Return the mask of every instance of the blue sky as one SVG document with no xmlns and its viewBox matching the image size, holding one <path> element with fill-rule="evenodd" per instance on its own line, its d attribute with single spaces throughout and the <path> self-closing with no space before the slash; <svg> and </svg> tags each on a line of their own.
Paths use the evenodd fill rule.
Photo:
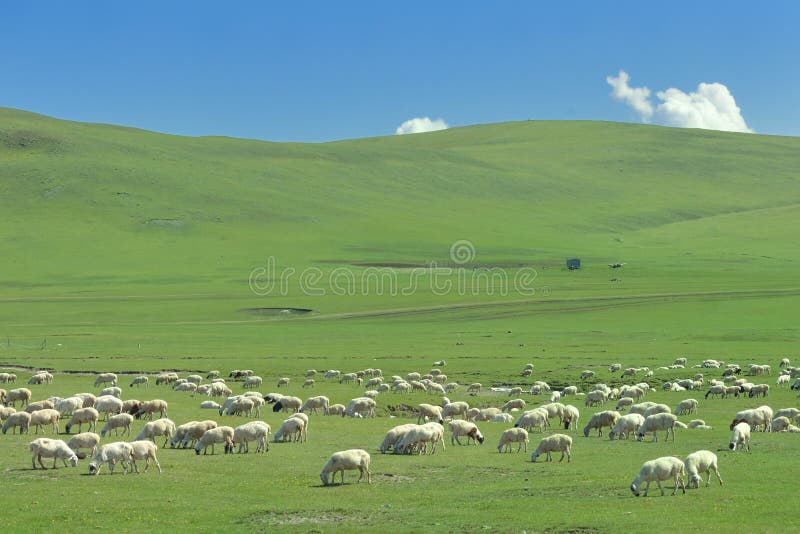
<svg viewBox="0 0 800 534">
<path fill-rule="evenodd" d="M 607 77 L 626 70 L 631 87 L 647 86 L 655 113 L 645 118 L 652 123 L 669 123 L 671 115 L 659 113 L 657 92 L 675 88 L 688 95 L 702 82 L 723 84 L 735 99 L 747 128 L 763 134 L 800 135 L 800 38 L 800 2 L 771 2 L 766 8 L 753 2 L 470 2 L 201 2 L 17 2 L 4 4 L 0 24 L 0 104 L 72 120 L 112 123 L 183 135 L 223 135 L 282 141 L 319 141 L 392 134 L 404 121 L 416 117 L 442 118 L 449 126 L 527 119 L 581 119 L 641 122 L 644 115 L 627 102 L 613 99 Z"/>
</svg>

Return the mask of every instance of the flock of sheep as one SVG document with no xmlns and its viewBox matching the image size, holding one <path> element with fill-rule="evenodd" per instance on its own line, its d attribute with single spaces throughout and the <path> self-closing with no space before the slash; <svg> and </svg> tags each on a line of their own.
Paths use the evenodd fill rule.
<svg viewBox="0 0 800 534">
<path fill-rule="evenodd" d="M 600 407 L 583 428 L 584 437 L 607 430 L 611 441 L 632 437 L 640 441 L 650 434 L 655 442 L 663 431 L 664 441 L 675 440 L 675 429 L 710 429 L 701 418 L 684 423 L 677 418 L 698 413 L 699 401 L 691 397 L 673 407 L 644 400 L 655 373 L 647 368 L 623 368 L 619 363 L 609 367 L 609 373 L 621 373 L 620 380 L 642 376 L 643 381 L 614 387 L 595 382 L 590 388 L 586 382 L 596 378 L 594 371 L 580 372 L 580 383 L 556 390 L 544 381 L 536 381 L 527 392 L 532 396 L 546 396 L 545 402 L 531 410 L 524 398 L 513 398 L 496 407 L 470 407 L 466 401 L 450 401 L 445 395 L 463 388 L 476 397 L 484 388 L 479 382 L 463 386 L 449 380 L 441 370 L 447 362 L 437 360 L 430 372 L 385 378 L 378 368 L 349 373 L 306 371 L 302 388 L 314 387 L 316 378 L 367 387 L 365 393 L 343 404 L 333 404 L 324 394 L 303 399 L 278 393 L 260 394 L 264 380 L 249 370 L 233 370 L 225 380 L 218 371 L 181 378 L 175 373 L 162 373 L 155 377 L 155 385 L 208 397 L 199 408 L 215 410 L 219 414 L 258 418 L 265 404 L 288 416 L 273 434 L 270 424 L 256 419 L 235 427 L 218 425 L 213 419 L 190 421 L 178 426 L 167 417 L 168 404 L 162 400 L 123 400 L 116 373 L 97 374 L 93 384 L 100 394 L 84 393 L 33 401 L 30 388 L 0 389 L 0 419 L 3 434 L 28 432 L 32 426 L 36 434 L 52 426 L 54 434 L 60 433 L 60 422 L 67 419 L 66 434 L 76 427 L 78 432 L 67 441 L 40 437 L 29 443 L 34 470 L 47 459 L 76 467 L 80 458 L 90 457 L 89 472 L 96 475 L 106 463 L 111 474 L 119 463 L 124 473 L 138 470 L 137 461 L 145 461 L 145 473 L 152 461 L 161 473 L 155 438 L 164 438 L 162 447 L 193 447 L 197 455 L 220 444 L 225 453 L 249 453 L 249 444 L 255 442 L 257 453 L 269 451 L 269 440 L 303 442 L 307 439 L 310 413 L 357 418 L 376 418 L 377 398 L 385 392 L 404 394 L 419 391 L 441 396 L 441 403 L 420 403 L 414 411 L 417 422 L 390 427 L 378 449 L 383 454 L 435 454 L 438 445 L 445 449 L 445 435 L 449 431 L 451 446 L 485 443 L 478 422 L 514 424 L 502 432 L 497 447 L 499 453 L 527 450 L 531 431 L 545 432 L 556 418 L 566 432 L 577 430 L 581 415 L 577 406 L 562 403 L 570 397 L 582 399 L 585 408 Z M 722 485 L 716 454 L 705 449 L 688 455 L 684 460 L 668 456 L 645 462 L 629 489 L 638 497 L 643 483 L 645 497 L 651 482 L 656 482 L 663 496 L 661 482 L 670 480 L 685 493 L 684 476 L 688 476 L 689 487 L 699 487 L 702 473 L 707 473 L 706 487 L 713 473 Z M 769 385 L 751 383 L 741 367 L 707 359 L 694 367 L 721 370 L 720 378 L 707 381 L 700 371 L 691 378 L 661 384 L 662 391 L 705 391 L 704 399 L 769 396 Z M 751 431 L 800 433 L 800 410 L 794 407 L 774 411 L 767 405 L 737 412 L 732 419 L 729 448 L 750 450 Z M 355 469 L 371 484 L 370 455 L 362 448 L 334 452 L 319 475 L 324 486 L 335 482 L 336 474 Z M 533 463 L 542 455 L 551 462 L 553 453 L 561 453 L 559 461 L 572 459 L 573 439 L 567 432 L 543 436 L 530 458 Z M 800 371 L 784 358 L 776 385 L 800 389 Z M 140 417 L 149 420 L 133 441 L 100 442 L 108 435 L 131 437 L 131 424 Z M 54 377 L 50 372 L 38 372 L 28 379 L 28 385 L 51 385 Z M 772 374 L 769 365 L 750 365 L 746 372 L 749 378 Z M 132 378 L 129 388 L 149 387 L 150 378 L 143 375 Z M 494 388 L 495 392 L 513 397 L 522 394 L 522 388 Z M 685 368 L 685 357 L 654 371 Z M 14 373 L 0 373 L 0 383 L 16 383 Z M 290 377 L 280 377 L 276 382 L 277 389 L 291 384 Z M 533 375 L 533 364 L 526 364 L 520 375 L 527 377 Z M 243 392 L 235 395 L 231 389 L 237 381 Z M 105 423 L 97 435 L 97 423 L 102 417 Z M 614 410 L 604 409 L 607 402 L 615 402 Z"/>
</svg>

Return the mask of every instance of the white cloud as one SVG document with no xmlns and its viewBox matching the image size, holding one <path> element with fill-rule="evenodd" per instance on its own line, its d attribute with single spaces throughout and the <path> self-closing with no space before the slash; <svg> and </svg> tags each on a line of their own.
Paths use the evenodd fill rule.
<svg viewBox="0 0 800 534">
<path fill-rule="evenodd" d="M 650 91 L 647 87 L 633 88 L 628 85 L 629 77 L 625 71 L 620 71 L 617 77 L 608 76 L 606 80 L 612 87 L 612 95 L 615 99 L 625 102 L 637 112 L 643 121 L 648 121 L 652 118 L 655 123 L 671 126 L 739 132 L 754 132 L 747 125 L 733 96 L 725 85 L 718 83 L 700 83 L 696 91 L 687 93 L 675 88 L 671 88 L 657 92 L 656 96 L 661 102 L 654 108 L 649 99 Z"/>
<path fill-rule="evenodd" d="M 609 76 L 606 79 L 607 83 L 612 86 L 612 96 L 616 99 L 626 103 L 631 107 L 646 121 L 653 115 L 653 107 L 649 100 L 650 91 L 647 87 L 633 88 L 628 85 L 629 75 L 621 69 L 617 77 Z"/>
<path fill-rule="evenodd" d="M 684 93 L 678 89 L 672 88 L 657 93 L 657 97 L 663 102 L 656 109 L 657 120 L 667 125 L 674 126 L 738 132 L 752 132 L 745 122 L 733 96 L 725 85 L 718 83 L 700 83 L 696 92 Z"/>
<path fill-rule="evenodd" d="M 410 134 L 443 130 L 448 128 L 448 126 L 443 119 L 432 120 L 428 117 L 424 117 L 422 118 L 413 118 L 402 123 L 396 130 L 396 134 L 399 135 Z"/>
</svg>

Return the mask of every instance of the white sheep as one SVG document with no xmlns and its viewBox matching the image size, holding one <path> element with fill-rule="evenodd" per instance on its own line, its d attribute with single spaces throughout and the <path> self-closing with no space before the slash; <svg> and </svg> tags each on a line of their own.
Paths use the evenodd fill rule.
<svg viewBox="0 0 800 534">
<path fill-rule="evenodd" d="M 252 421 L 238 426 L 234 429 L 233 444 L 239 444 L 238 453 L 249 452 L 249 441 L 255 441 L 257 445 L 256 453 L 269 451 L 269 444 L 268 442 L 271 429 L 270 425 L 262 421 Z"/>
<path fill-rule="evenodd" d="M 323 414 L 327 413 L 329 408 L 330 400 L 327 396 L 317 396 L 315 397 L 311 397 L 306 400 L 300 408 L 299 412 L 304 413 L 310 411 L 316 414 L 318 410 L 322 410 Z"/>
<path fill-rule="evenodd" d="M 667 441 L 671 432 L 674 443 L 675 439 L 675 428 L 685 428 L 688 426 L 677 420 L 677 417 L 671 413 L 658 413 L 646 417 L 643 424 L 640 427 L 637 434 L 637 438 L 640 442 L 648 432 L 653 432 L 653 441 L 658 441 L 657 431 L 662 430 L 666 431 L 665 441 Z"/>
<path fill-rule="evenodd" d="M 619 398 L 615 407 L 615 410 L 621 412 L 629 408 L 633 405 L 634 401 L 633 397 L 623 397 Z"/>
<path fill-rule="evenodd" d="M 794 408 L 784 408 L 786 409 L 781 409 L 775 412 L 774 417 L 779 417 L 783 416 L 800 423 L 800 409 Z"/>
<path fill-rule="evenodd" d="M 43 425 L 47 425 L 52 424 L 54 434 L 59 434 L 59 426 L 60 414 L 57 410 L 51 409 L 43 409 L 32 412 L 30 418 L 29 425 L 35 427 L 35 432 L 37 435 L 40 428 L 44 431 Z"/>
<path fill-rule="evenodd" d="M 83 407 L 83 400 L 81 397 L 73 396 L 59 400 L 57 404 L 56 402 L 55 409 L 63 416 L 71 416 L 74 412 L 74 411 Z"/>
<path fill-rule="evenodd" d="M 742 421 L 734 426 L 732 436 L 728 447 L 734 452 L 741 444 L 749 453 L 750 449 L 750 440 L 751 432 L 750 425 L 746 422 Z"/>
<path fill-rule="evenodd" d="M 698 488 L 702 478 L 699 473 L 707 473 L 706 487 L 710 486 L 710 479 L 713 470 L 721 486 L 723 482 L 719 472 L 717 456 L 713 452 L 706 450 L 701 450 L 690 454 L 685 458 L 684 463 L 688 479 L 688 488 Z"/>
<path fill-rule="evenodd" d="M 371 484 L 370 462 L 371 460 L 370 455 L 365 451 L 361 449 L 349 449 L 351 450 L 340 451 L 333 454 L 323 468 L 320 477 L 323 485 L 327 486 L 329 483 L 329 475 L 333 473 L 330 483 L 335 484 L 336 473 L 341 471 L 341 484 L 344 485 L 344 470 L 360 470 L 360 475 L 357 482 L 361 482 L 366 472 L 368 484 Z"/>
<path fill-rule="evenodd" d="M 571 460 L 571 454 L 572 438 L 564 434 L 554 434 L 549 436 L 542 438 L 536 450 L 532 453 L 531 460 L 534 463 L 541 454 L 546 454 L 546 461 L 552 461 L 551 452 L 562 452 L 559 462 L 563 461 L 565 454 L 569 463 Z"/>
<path fill-rule="evenodd" d="M 254 375 L 246 378 L 241 386 L 245 389 L 256 389 L 261 388 L 263 381 L 262 377 Z M 279 386 L 280 388 L 280 383 Z"/>
<path fill-rule="evenodd" d="M 89 464 L 89 474 L 98 475 L 103 464 L 107 463 L 111 474 L 113 475 L 114 468 L 119 461 L 123 468 L 123 474 L 127 473 L 129 463 L 133 461 L 133 446 L 127 442 L 113 442 L 101 446 L 95 454 Z"/>
<path fill-rule="evenodd" d="M 167 417 L 168 404 L 166 401 L 159 399 L 154 399 L 143 403 L 136 416 L 152 420 L 154 413 L 159 412 L 159 418 Z"/>
<path fill-rule="evenodd" d="M 442 411 L 442 407 L 423 403 L 419 404 L 419 405 L 419 412 L 417 424 L 420 424 L 423 419 L 430 419 L 443 424 Z"/>
<path fill-rule="evenodd" d="M 26 406 L 25 411 L 29 413 L 32 413 L 39 410 L 48 409 L 54 409 L 55 405 L 53 401 L 49 400 L 44 400 L 30 403 Z"/>
<path fill-rule="evenodd" d="M 590 430 L 594 429 L 598 429 L 598 436 L 602 436 L 602 427 L 613 427 L 617 422 L 621 416 L 618 411 L 603 411 L 594 414 L 587 425 L 583 430 L 584 436 L 588 438 Z"/>
<path fill-rule="evenodd" d="M 301 442 L 306 426 L 306 422 L 297 417 L 290 417 L 284 421 L 274 435 L 273 442 L 285 441 L 289 440 L 290 441 Z"/>
<path fill-rule="evenodd" d="M 514 422 L 514 417 L 507 413 L 500 413 L 502 414 L 497 414 L 492 417 L 488 422 L 504 423 L 509 424 Z"/>
<path fill-rule="evenodd" d="M 648 407 L 642 415 L 646 418 L 650 416 L 650 415 L 654 415 L 664 413 L 672 413 L 672 409 L 668 405 L 664 404 L 653 404 L 652 406 Z"/>
<path fill-rule="evenodd" d="M 196 454 L 199 455 L 202 448 L 204 456 L 207 452 L 208 445 L 212 447 L 212 456 L 215 452 L 214 447 L 216 443 L 224 443 L 224 454 L 233 453 L 233 441 L 234 428 L 227 426 L 219 426 L 214 428 L 207 430 L 198 441 L 195 447 Z"/>
<path fill-rule="evenodd" d="M 446 404 L 443 408 L 442 417 L 449 417 L 453 418 L 457 416 L 462 418 L 466 418 L 467 411 L 470 409 L 468 403 L 461 401 L 457 401 Z"/>
<path fill-rule="evenodd" d="M 83 403 L 82 407 L 85 408 L 89 407 L 93 407 L 96 401 L 96 396 L 91 393 L 86 392 L 82 393 L 78 393 L 73 395 L 73 397 L 77 397 L 82 399 Z"/>
<path fill-rule="evenodd" d="M 32 394 L 31 390 L 24 388 L 17 388 L 9 390 L 6 394 L 6 405 L 13 406 L 15 407 L 17 401 L 21 401 L 21 406 L 25 406 L 29 404 Z"/>
<path fill-rule="evenodd" d="M 200 405 L 201 410 L 202 409 L 213 409 L 217 410 L 221 407 L 217 402 L 213 401 L 202 401 Z"/>
<path fill-rule="evenodd" d="M 505 403 L 501 409 L 502 412 L 509 412 L 515 410 L 524 410 L 526 406 L 526 402 L 522 399 L 513 399 Z"/>
<path fill-rule="evenodd" d="M 277 387 L 288 386 L 290 382 L 290 378 L 286 377 L 281 377 L 277 382 Z"/>
<path fill-rule="evenodd" d="M 542 433 L 548 425 L 547 412 L 539 407 L 535 409 L 526 411 L 518 418 L 514 426 L 517 428 L 523 428 L 531 432 L 537 425 Z"/>
<path fill-rule="evenodd" d="M 145 460 L 146 463 L 143 472 L 147 471 L 149 467 L 151 458 L 158 469 L 159 475 L 162 471 L 156 453 L 158 449 L 156 443 L 146 440 L 138 440 L 131 442 L 132 450 L 132 463 L 134 471 L 138 474 L 137 460 Z"/>
<path fill-rule="evenodd" d="M 183 424 L 177 427 L 170 441 L 170 445 L 173 449 L 178 445 L 184 448 L 188 446 L 193 446 L 202 436 L 208 430 L 217 427 L 217 423 L 212 420 L 206 420 L 202 421 L 191 421 Z"/>
<path fill-rule="evenodd" d="M 608 395 L 604 391 L 600 390 L 594 390 L 586 394 L 585 401 L 585 406 L 589 407 L 597 405 L 603 405 L 608 399 Z"/>
<path fill-rule="evenodd" d="M 155 437 L 160 436 L 164 436 L 165 439 L 162 447 L 165 447 L 168 441 L 176 432 L 176 426 L 174 422 L 167 418 L 162 418 L 157 420 L 146 423 L 141 431 L 136 438 L 136 441 L 139 441 L 149 439 L 155 441 Z"/>
<path fill-rule="evenodd" d="M 710 426 L 707 426 L 704 420 L 698 419 L 694 419 L 687 424 L 687 428 L 691 429 L 710 430 L 714 428 Z"/>
<path fill-rule="evenodd" d="M 565 430 L 570 430 L 574 431 L 578 426 L 580 417 L 580 413 L 577 407 L 570 405 L 565 405 L 562 420 Z"/>
<path fill-rule="evenodd" d="M 455 445 L 456 441 L 459 445 L 463 445 L 458 438 L 461 436 L 467 436 L 467 444 L 468 446 L 471 439 L 476 446 L 478 443 L 483 444 L 484 438 L 475 424 L 469 421 L 459 420 L 456 419 L 449 422 L 448 427 L 451 432 L 451 444 Z"/>
<path fill-rule="evenodd" d="M 673 457 L 662 457 L 657 459 L 648 461 L 643 464 L 638 475 L 631 484 L 630 489 L 635 496 L 640 496 L 640 487 L 642 482 L 646 482 L 644 493 L 645 498 L 647 496 L 650 483 L 653 481 L 657 482 L 658 487 L 661 491 L 663 497 L 664 491 L 660 481 L 673 479 L 675 486 L 672 496 L 676 494 L 679 484 L 685 495 L 685 485 L 682 478 L 684 471 L 684 462 L 677 458 Z"/>
<path fill-rule="evenodd" d="M 739 412 L 735 415 L 731 424 L 730 425 L 730 430 L 733 430 L 736 425 L 742 422 L 748 423 L 752 429 L 757 429 L 763 425 L 763 431 L 769 431 L 773 415 L 772 409 L 767 406 L 763 406 L 758 408 L 743 410 Z"/>
<path fill-rule="evenodd" d="M 103 396 L 98 396 L 95 401 L 94 408 L 100 413 L 105 415 L 106 421 L 110 415 L 121 413 L 123 405 L 123 401 L 116 397 L 108 395 Z"/>
<path fill-rule="evenodd" d="M 389 449 L 395 446 L 406 432 L 417 425 L 410 423 L 396 426 L 386 432 L 384 439 L 379 449 L 381 453 L 385 454 Z"/>
<path fill-rule="evenodd" d="M 646 419 L 640 414 L 627 414 L 620 417 L 616 424 L 613 426 L 608 435 L 610 440 L 614 440 L 616 436 L 619 439 L 627 439 L 631 433 L 635 435 L 637 431 Z"/>
<path fill-rule="evenodd" d="M 99 435 L 93 432 L 85 432 L 74 435 L 69 441 L 67 446 L 75 451 L 79 458 L 84 458 L 79 451 L 82 449 L 91 449 L 90 456 L 94 456 L 101 439 Z"/>
<path fill-rule="evenodd" d="M 6 434 L 8 429 L 12 429 L 12 434 L 15 434 L 18 426 L 20 434 L 28 432 L 31 416 L 31 414 L 27 412 L 16 412 L 9 415 L 8 416 L 2 428 L 2 433 Z"/>
<path fill-rule="evenodd" d="M 393 448 L 395 453 L 410 453 L 416 449 L 419 455 L 426 450 L 428 442 L 432 445 L 429 454 L 434 454 L 437 444 L 441 442 L 443 449 L 444 445 L 443 437 L 444 435 L 444 429 L 442 425 L 436 422 L 429 422 L 422 425 L 416 425 L 404 432 L 402 436 L 395 444 Z"/>
<path fill-rule="evenodd" d="M 78 458 L 74 451 L 62 440 L 58 439 L 39 438 L 29 443 L 29 450 L 32 454 L 32 466 L 35 470 L 37 459 L 43 470 L 46 469 L 41 458 L 53 458 L 53 469 L 57 469 L 57 460 L 61 458 L 66 468 L 68 459 L 71 466 L 76 467 L 78 462 Z"/>
<path fill-rule="evenodd" d="M 675 409 L 674 412 L 675 415 L 686 415 L 694 413 L 697 413 L 698 400 L 694 399 L 686 399 L 681 401 Z"/>
<path fill-rule="evenodd" d="M 287 412 L 290 410 L 297 412 L 302 408 L 303 402 L 301 398 L 290 396 L 282 396 L 275 404 L 273 407 L 273 412 L 283 411 Z"/>
<path fill-rule="evenodd" d="M 117 375 L 113 373 L 100 373 L 96 378 L 94 382 L 94 387 L 98 387 L 100 385 L 105 383 L 109 383 L 113 386 L 117 386 Z"/>
<path fill-rule="evenodd" d="M 358 417 L 375 417 L 376 404 L 374 400 L 366 397 L 360 397 L 351 400 L 348 404 L 343 416 Z"/>
<path fill-rule="evenodd" d="M 518 447 L 517 452 L 519 453 L 523 446 L 526 453 L 527 451 L 527 445 L 529 441 L 528 432 L 522 428 L 511 428 L 504 431 L 501 435 L 498 446 L 498 452 L 502 453 L 504 449 L 508 452 L 511 452 L 511 443 L 518 442 Z"/>
<path fill-rule="evenodd" d="M 129 437 L 131 433 L 131 425 L 134 419 L 132 415 L 125 413 L 120 413 L 109 418 L 106 424 L 101 431 L 101 437 L 105 437 L 107 433 L 110 435 L 110 431 L 114 430 L 116 437 L 121 427 L 123 430 L 123 437 L 126 433 Z"/>
<path fill-rule="evenodd" d="M 142 375 L 134 378 L 130 384 L 129 388 L 135 386 L 139 387 L 144 384 L 147 388 L 149 384 L 149 378 L 146 376 Z"/>
<path fill-rule="evenodd" d="M 784 431 L 792 424 L 788 417 L 782 416 L 778 416 L 780 417 L 776 417 L 772 420 L 771 427 L 772 432 L 779 432 Z"/>
<path fill-rule="evenodd" d="M 346 407 L 342 404 L 334 404 L 329 406 L 326 415 L 333 416 L 340 416 L 344 414 Z"/>
</svg>

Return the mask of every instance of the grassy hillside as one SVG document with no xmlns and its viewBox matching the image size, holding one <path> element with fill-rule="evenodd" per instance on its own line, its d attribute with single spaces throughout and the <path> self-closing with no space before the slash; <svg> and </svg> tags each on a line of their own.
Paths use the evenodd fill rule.
<svg viewBox="0 0 800 534">
<path fill-rule="evenodd" d="M 369 323 L 369 332 L 381 332 L 381 348 L 390 352 L 411 350 L 404 329 L 392 334 L 398 319 L 386 310 L 412 310 L 423 333 L 432 314 L 451 323 L 446 341 L 428 337 L 419 345 L 438 350 L 460 350 L 455 333 L 468 330 L 466 320 L 509 318 L 509 326 L 530 332 L 531 316 L 549 310 L 560 328 L 563 307 L 597 315 L 609 312 L 590 299 L 725 291 L 728 300 L 739 301 L 738 292 L 781 291 L 782 302 L 795 304 L 796 268 L 800 253 L 793 243 L 800 212 L 800 139 L 594 122 L 521 122 L 458 128 L 427 134 L 312 144 L 283 144 L 223 138 L 184 138 L 113 126 L 68 122 L 10 109 L 0 109 L 0 237 L 3 270 L 0 279 L 0 322 L 8 339 L 3 353 L 13 360 L 53 335 L 77 357 L 94 352 L 127 354 L 145 344 L 145 362 L 155 353 L 261 354 L 265 349 L 276 352 L 359 351 L 374 338 L 354 339 L 325 321 Z M 286 290 L 254 295 L 248 283 L 252 271 L 266 265 L 274 257 L 276 277 L 292 268 Z M 477 291 L 439 290 L 482 267 L 500 269 L 506 284 L 479 280 Z M 397 283 L 396 291 L 378 291 L 377 279 L 363 278 L 371 266 L 394 265 L 388 276 Z M 285 306 L 313 309 L 309 316 L 254 315 L 241 310 Z M 437 281 L 406 268 L 431 264 L 464 267 Z M 449 247 L 458 240 L 469 240 L 475 257 L 463 266 L 453 265 Z M 534 294 L 519 294 L 511 284 L 521 268 L 535 270 Z M 612 308 L 630 310 L 634 321 L 647 317 L 646 302 L 671 305 L 660 298 L 653 301 L 620 301 Z M 330 281 L 337 268 L 352 278 L 344 295 L 331 291 Z M 302 289 L 300 275 L 309 267 L 319 270 L 312 286 L 319 294 Z M 563 268 L 565 257 L 582 257 L 585 269 L 570 273 Z M 503 303 L 504 308 L 481 307 L 463 319 L 456 307 Z M 607 262 L 626 262 L 624 269 L 611 271 Z"/>
</svg>

